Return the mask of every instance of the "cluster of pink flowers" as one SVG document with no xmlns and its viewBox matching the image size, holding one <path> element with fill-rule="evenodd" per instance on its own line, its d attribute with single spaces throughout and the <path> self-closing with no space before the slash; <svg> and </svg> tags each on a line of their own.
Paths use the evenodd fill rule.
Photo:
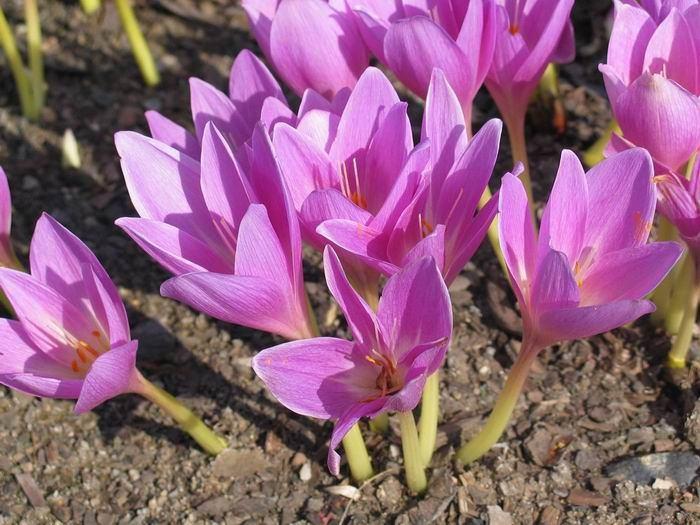
<svg viewBox="0 0 700 525">
<path fill-rule="evenodd" d="M 523 349 L 517 365 L 526 369 L 541 349 L 562 341 L 592 336 L 628 323 L 655 309 L 647 297 L 683 254 L 677 242 L 648 242 L 657 203 L 695 253 L 700 249 L 700 167 L 689 180 L 676 173 L 700 147 L 699 6 L 671 7 L 663 2 L 618 2 L 608 63 L 601 67 L 623 135 L 612 139 L 609 158 L 586 173 L 575 154 L 565 150 L 538 232 L 518 163 L 502 180 L 499 194 L 485 198 L 498 156 L 502 122 L 491 119 L 472 137 L 471 107 L 476 92 L 484 82 L 509 127 L 521 125 L 527 104 L 547 64 L 572 59 L 571 0 L 394 0 L 243 0 L 243 5 L 262 51 L 282 79 L 302 98 L 296 111 L 289 106 L 276 79 L 259 58 L 245 50 L 234 59 L 227 94 L 198 79 L 190 79 L 193 131 L 153 111 L 146 114 L 151 136 L 123 130 L 114 137 L 126 184 L 138 217 L 120 218 L 116 224 L 171 275 L 160 292 L 218 319 L 277 334 L 292 341 L 259 352 L 252 367 L 280 403 L 299 414 L 335 421 L 327 465 L 338 474 L 341 459 L 335 450 L 361 418 L 401 413 L 409 484 L 420 491 L 420 474 L 411 455 L 409 416 L 446 358 L 453 330 L 449 286 L 474 254 L 496 217 L 504 262 L 524 320 Z M 0 284 L 18 319 L 1 323 L 0 383 L 35 395 L 77 399 L 76 412 L 88 410 L 119 393 L 134 392 L 156 398 L 134 365 L 137 342 L 131 340 L 125 311 L 113 282 L 87 247 L 47 215 L 39 220 L 30 250 L 31 274 L 21 272 L 9 242 L 9 194 L 3 173 L 0 186 L 0 261 Z M 327 285 L 344 314 L 353 339 L 321 337 L 304 288 L 302 244 L 322 252 Z M 382 70 L 367 66 L 372 55 L 426 103 L 419 142 L 415 143 L 406 105 Z M 483 440 L 459 453 L 464 462 L 475 459 L 502 430 L 520 389 L 515 382 L 493 413 Z"/>
</svg>

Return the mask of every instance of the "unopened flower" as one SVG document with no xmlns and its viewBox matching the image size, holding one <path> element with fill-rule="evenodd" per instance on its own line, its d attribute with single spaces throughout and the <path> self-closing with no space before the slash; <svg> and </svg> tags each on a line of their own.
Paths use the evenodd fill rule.
<svg viewBox="0 0 700 525">
<path fill-rule="evenodd" d="M 613 135 L 608 150 L 613 152 L 636 146 L 645 147 L 653 157 L 657 174 L 680 169 L 700 146 L 700 99 L 700 40 L 697 36 L 700 29 L 700 6 L 695 2 L 646 2 L 641 6 L 635 3 L 618 1 L 615 5 L 615 18 L 608 50 L 607 63 L 600 66 L 614 115 L 620 126 L 623 136 Z"/>
<path fill-rule="evenodd" d="M 329 470 L 336 475 L 339 470 L 339 455 L 334 451 L 348 431 L 363 417 L 373 418 L 387 412 L 404 412 L 412 410 L 418 403 L 427 377 L 440 368 L 445 356 L 452 332 L 452 314 L 448 292 L 434 262 L 428 257 L 413 262 L 389 279 L 375 313 L 351 286 L 333 249 L 328 246 L 324 254 L 326 280 L 331 291 L 344 313 L 354 341 L 328 337 L 323 337 L 287 343 L 262 351 L 254 357 L 253 366 L 257 374 L 280 402 L 292 411 L 307 416 L 335 421 L 328 458 Z"/>
<path fill-rule="evenodd" d="M 285 82 L 300 96 L 308 87 L 330 99 L 343 88 L 352 88 L 368 64 L 369 55 L 351 12 L 344 1 L 306 0 L 243 0 L 242 5 L 247 14 L 251 29 L 263 52 Z"/>
</svg>

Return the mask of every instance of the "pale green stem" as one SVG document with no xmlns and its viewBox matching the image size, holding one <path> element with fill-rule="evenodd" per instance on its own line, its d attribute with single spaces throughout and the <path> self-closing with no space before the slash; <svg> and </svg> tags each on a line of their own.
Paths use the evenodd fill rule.
<svg viewBox="0 0 700 525">
<path fill-rule="evenodd" d="M 558 133 L 564 133 L 566 125 L 566 116 L 565 111 L 560 94 L 559 83 L 559 79 L 557 67 L 555 63 L 550 63 L 545 70 L 540 80 L 535 96 L 539 94 L 542 99 L 546 101 L 551 101 L 554 113 L 553 120 L 553 125 Z"/>
<path fill-rule="evenodd" d="M 522 162 L 524 170 L 520 177 L 528 196 L 528 200 L 531 210 L 533 205 L 532 188 L 529 167 L 525 135 L 525 114 L 523 113 L 520 115 L 516 115 L 510 119 L 506 119 L 506 123 L 511 151 L 514 164 L 518 162 Z"/>
<path fill-rule="evenodd" d="M 672 335 L 677 334 L 685 314 L 693 285 L 694 275 L 694 264 L 692 256 L 686 252 L 681 262 L 673 280 L 670 298 L 665 318 L 665 328 L 668 334 Z"/>
<path fill-rule="evenodd" d="M 604 131 L 600 138 L 587 150 L 583 153 L 582 158 L 583 162 L 589 167 L 592 167 L 604 159 L 604 151 L 613 133 L 621 133 L 621 130 L 616 120 L 613 119 Z"/>
<path fill-rule="evenodd" d="M 524 343 L 510 372 L 503 388 L 486 423 L 478 435 L 462 446 L 457 453 L 457 458 L 466 465 L 480 458 L 496 444 L 506 429 L 531 367 L 540 349 L 532 345 Z"/>
<path fill-rule="evenodd" d="M 438 421 L 439 417 L 439 394 L 440 376 L 439 371 L 437 371 L 427 378 L 422 395 L 420 419 L 418 423 L 419 440 L 422 459 L 424 466 L 428 466 L 431 460 L 436 445 Z"/>
<path fill-rule="evenodd" d="M 656 309 L 651 316 L 652 322 L 659 327 L 663 324 L 668 311 L 674 281 L 678 273 L 678 268 L 682 265 L 676 265 L 671 271 L 652 293 L 651 300 L 656 304 Z M 670 221 L 664 217 L 660 217 L 658 231 L 658 241 L 667 241 L 674 240 L 677 236 L 677 231 Z"/>
<path fill-rule="evenodd" d="M 353 479 L 360 484 L 373 476 L 373 470 L 370 457 L 369 456 L 358 424 L 355 424 L 345 436 L 342 441 L 349 468 Z"/>
<path fill-rule="evenodd" d="M 686 366 L 687 355 L 689 350 L 696 321 L 698 306 L 698 302 L 700 299 L 700 285 L 695 278 L 695 263 L 689 255 L 687 259 L 691 260 L 690 266 L 692 279 L 688 285 L 692 289 L 687 295 L 685 309 L 682 321 L 679 328 L 677 335 L 667 359 L 667 366 L 670 368 L 682 368 Z"/>
<path fill-rule="evenodd" d="M 2 9 L 0 6 L 0 45 L 2 48 L 13 75 L 17 89 L 22 113 L 27 118 L 35 118 L 35 113 L 33 109 L 33 100 L 30 81 L 16 45 L 16 41 Z"/>
<path fill-rule="evenodd" d="M 427 481 L 423 459 L 421 455 L 421 449 L 419 441 L 418 433 L 413 415 L 411 411 L 398 413 L 399 418 L 403 452 L 406 481 L 409 488 L 413 493 L 419 494 L 424 492 L 427 487 Z"/>
<path fill-rule="evenodd" d="M 226 448 L 227 444 L 226 440 L 216 434 L 208 427 L 189 409 L 182 404 L 174 397 L 162 389 L 156 386 L 144 378 L 139 374 L 138 388 L 134 391 L 156 404 L 178 423 L 181 429 L 188 433 L 205 451 L 212 455 L 216 455 Z"/>
<path fill-rule="evenodd" d="M 389 417 L 388 413 L 382 413 L 373 419 L 369 421 L 369 426 L 371 431 L 375 433 L 382 434 L 386 434 L 389 429 Z"/>
<path fill-rule="evenodd" d="M 81 4 L 82 8 L 87 15 L 91 14 L 95 12 L 100 9 L 101 5 L 101 0 L 81 0 Z"/>
<path fill-rule="evenodd" d="M 28 59 L 32 89 L 33 101 L 33 108 L 36 118 L 40 117 L 44 104 L 45 92 L 46 88 L 44 76 L 44 72 L 42 48 L 42 43 L 41 26 L 37 3 L 37 0 L 25 0 L 25 16 L 27 28 L 27 37 Z"/>
<path fill-rule="evenodd" d="M 155 63 L 132 8 L 130 0 L 115 0 L 117 8 L 123 27 L 131 46 L 134 57 L 139 67 L 144 80 L 147 86 L 156 86 L 160 81 L 160 76 Z"/>
</svg>

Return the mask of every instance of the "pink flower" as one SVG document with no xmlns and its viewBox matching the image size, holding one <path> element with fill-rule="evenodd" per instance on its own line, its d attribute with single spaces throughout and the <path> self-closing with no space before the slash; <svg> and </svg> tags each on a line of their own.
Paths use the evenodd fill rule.
<svg viewBox="0 0 700 525">
<path fill-rule="evenodd" d="M 675 242 L 647 242 L 655 210 L 656 196 L 651 159 L 646 151 L 636 148 L 610 157 L 585 174 L 577 157 L 568 150 L 563 151 L 557 177 L 543 216 L 539 239 L 535 233 L 525 191 L 519 179 L 510 173 L 504 177 L 500 194 L 500 242 L 524 320 L 524 340 L 534 352 L 556 342 L 587 337 L 624 325 L 653 310 L 653 304 L 643 298 L 656 287 L 680 257 L 683 248 Z"/>
<path fill-rule="evenodd" d="M 427 377 L 439 369 L 445 357 L 452 331 L 452 314 L 448 292 L 434 262 L 428 257 L 411 263 L 387 281 L 376 315 L 350 284 L 333 249 L 328 247 L 323 255 L 328 286 L 344 313 L 353 336 L 353 341 L 328 337 L 322 337 L 282 344 L 262 351 L 254 357 L 253 368 L 273 394 L 284 406 L 297 413 L 315 418 L 335 420 L 328 458 L 329 471 L 338 474 L 340 456 L 334 451 L 351 427 L 362 417 L 374 417 L 390 411 L 409 412 L 418 404 Z"/>
<path fill-rule="evenodd" d="M 700 100 L 700 6 L 695 2 L 685 2 L 684 9 L 679 2 L 645 1 L 648 11 L 635 3 L 618 1 L 615 5 L 615 19 L 609 45 L 607 63 L 600 66 L 613 112 L 622 130 L 624 138 L 615 135 L 608 146 L 611 152 L 637 146 L 646 148 L 654 158 L 656 173 L 662 173 L 679 169 L 700 146 Z"/>
<path fill-rule="evenodd" d="M 490 121 L 469 141 L 467 134 L 467 124 L 458 99 L 442 72 L 435 69 L 427 97 L 422 132 L 422 143 L 409 156 L 403 155 L 411 169 L 400 169 L 401 163 L 396 164 L 392 177 L 400 174 L 384 208 L 374 217 L 337 215 L 319 223 L 316 231 L 337 248 L 379 272 L 391 275 L 410 261 L 429 254 L 434 258 L 448 284 L 455 278 L 479 246 L 496 212 L 497 201 L 493 198 L 481 211 L 476 208 L 491 176 L 498 152 L 502 123 L 496 119 Z M 377 170 L 370 170 L 365 180 L 378 176 Z M 385 131 L 396 139 L 398 127 Z M 384 159 L 390 158 L 385 147 L 380 147 Z M 382 220 L 385 215 L 392 220 Z"/>
<path fill-rule="evenodd" d="M 348 9 L 344 0 L 243 0 L 242 5 L 247 14 L 251 29 L 263 52 L 285 82 L 300 96 L 309 87 L 329 99 L 345 88 L 352 88 L 369 62 L 368 52 L 356 26 L 353 14 Z"/>
<path fill-rule="evenodd" d="M 28 394 L 44 397 L 77 399 L 75 411 L 82 414 L 109 399 L 123 393 L 140 391 L 140 375 L 134 366 L 138 342 L 131 340 L 126 312 L 116 288 L 95 256 L 82 242 L 48 215 L 43 215 L 38 221 L 31 245 L 31 275 L 10 269 L 0 269 L 0 286 L 12 305 L 19 321 L 0 319 L 0 383 Z"/>
</svg>

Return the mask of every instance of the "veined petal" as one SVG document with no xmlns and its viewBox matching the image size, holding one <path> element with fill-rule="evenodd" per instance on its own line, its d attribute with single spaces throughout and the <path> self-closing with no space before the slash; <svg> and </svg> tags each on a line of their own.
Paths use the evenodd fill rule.
<svg viewBox="0 0 700 525">
<path fill-rule="evenodd" d="M 373 55 L 377 57 L 380 62 L 386 63 L 386 58 L 384 54 L 384 39 L 390 26 L 388 22 L 377 15 L 367 6 L 362 5 L 354 9 L 357 19 L 360 32 L 365 43 Z M 371 7 L 381 7 L 381 4 Z"/>
<path fill-rule="evenodd" d="M 217 237 L 200 188 L 200 167 L 199 163 L 176 150 L 151 138 L 132 132 L 118 132 L 115 136 L 115 143 L 121 159 L 122 170 L 132 203 L 141 217 L 168 223 L 196 237 L 209 240 Z"/>
<path fill-rule="evenodd" d="M 469 62 L 469 66 L 466 70 L 470 77 L 475 92 L 483 82 L 491 64 L 495 48 L 497 29 L 495 2 L 491 0 L 470 0 L 456 42 Z"/>
<path fill-rule="evenodd" d="M 161 287 L 161 295 L 174 299 L 188 305 L 196 310 L 226 322 L 238 324 L 260 330 L 278 334 L 291 339 L 308 337 L 307 323 L 304 313 L 295 311 L 287 290 L 276 281 L 265 278 L 206 272 L 196 272 L 175 277 L 163 283 Z"/>
<path fill-rule="evenodd" d="M 291 294 L 294 287 L 286 257 L 276 233 L 271 224 L 265 207 L 260 204 L 251 204 L 242 220 L 237 240 L 235 264 L 235 275 L 260 277 L 278 281 L 281 290 L 287 286 Z"/>
<path fill-rule="evenodd" d="M 338 115 L 328 110 L 313 109 L 306 112 L 299 122 L 296 128 L 298 132 L 307 137 L 323 152 L 328 152 L 335 138 L 340 119 Z"/>
<path fill-rule="evenodd" d="M 426 97 L 433 69 L 437 67 L 442 70 L 464 107 L 470 106 L 477 87 L 473 85 L 473 72 L 469 70 L 470 62 L 460 48 L 445 30 L 428 18 L 421 15 L 394 23 L 389 29 L 384 40 L 384 52 L 388 66 L 407 87 L 422 99 Z"/>
<path fill-rule="evenodd" d="M 449 171 L 456 161 L 462 154 L 468 143 L 467 132 L 467 124 L 471 127 L 471 122 L 466 124 L 460 102 L 441 70 L 437 68 L 433 70 L 431 80 L 426 99 L 421 135 L 421 140 L 430 140 L 431 166 L 431 187 L 434 194 L 439 195 L 442 184 Z"/>
<path fill-rule="evenodd" d="M 362 351 L 366 353 L 371 349 L 383 348 L 383 339 L 374 313 L 364 300 L 355 290 L 348 280 L 340 261 L 332 247 L 327 246 L 324 251 L 324 268 L 327 284 L 333 296 L 339 305 L 353 334 L 354 338 L 359 344 Z"/>
<path fill-rule="evenodd" d="M 566 255 L 560 252 L 550 249 L 543 255 L 542 260 L 539 264 L 534 278 L 530 295 L 530 306 L 537 313 L 555 309 L 563 309 L 575 307 L 579 301 L 579 290 Z"/>
<path fill-rule="evenodd" d="M 134 218 L 120 218 L 114 223 L 121 228 L 150 256 L 172 274 L 177 275 L 204 270 L 223 273 L 231 273 L 233 269 L 233 261 L 228 261 L 203 242 L 187 233 L 175 227 L 165 223 L 148 219 Z"/>
<path fill-rule="evenodd" d="M 272 135 L 276 126 L 282 122 L 291 126 L 296 126 L 297 122 L 297 117 L 292 110 L 288 107 L 287 103 L 273 97 L 269 97 L 264 100 L 260 113 L 259 119 L 264 124 L 268 134 Z"/>
<path fill-rule="evenodd" d="M 590 252 L 582 255 L 589 259 L 614 251 L 646 243 L 652 224 L 656 200 L 656 189 L 652 179 L 653 171 L 651 160 L 647 152 L 638 147 L 618 154 L 602 161 L 589 171 L 587 175 L 589 202 L 586 231 L 582 247 Z"/>
<path fill-rule="evenodd" d="M 427 257 L 432 258 L 435 262 L 438 268 L 443 274 L 446 267 L 445 246 L 445 226 L 440 224 L 435 227 L 435 230 L 417 243 L 406 255 L 400 266 L 405 266 L 411 262 Z"/>
<path fill-rule="evenodd" d="M 652 291 L 663 279 L 682 255 L 683 249 L 680 244 L 673 242 L 656 242 L 649 244 L 628 248 L 607 254 L 597 262 L 583 278 L 581 292 L 581 306 L 604 304 L 624 300 L 634 300 L 642 298 Z"/>
<path fill-rule="evenodd" d="M 286 105 L 286 101 L 279 85 L 263 62 L 248 50 L 244 49 L 237 56 L 233 63 L 229 78 L 229 96 L 249 131 L 252 131 L 253 127 L 260 118 L 262 108 L 265 101 L 268 97 L 273 97 Z"/>
<path fill-rule="evenodd" d="M 656 24 L 648 13 L 637 5 L 625 4 L 618 2 L 615 6 L 615 20 L 610 37 L 608 49 L 607 62 L 620 78 L 624 85 L 628 85 L 642 73 L 645 52 L 650 39 L 656 28 Z"/>
<path fill-rule="evenodd" d="M 99 272 L 91 265 L 83 264 L 82 269 L 84 286 L 90 301 L 91 309 L 105 336 L 109 338 L 110 346 L 115 347 L 127 343 L 130 339 L 130 330 L 125 307 L 112 280 L 105 273 Z"/>
<path fill-rule="evenodd" d="M 542 218 L 538 249 L 540 259 L 552 249 L 564 254 L 570 263 L 577 261 L 582 248 L 585 234 L 588 211 L 588 186 L 584 170 L 577 156 L 571 150 L 562 150 L 559 168 L 549 199 Z"/>
<path fill-rule="evenodd" d="M 319 225 L 327 220 L 340 219 L 347 219 L 364 225 L 370 221 L 371 215 L 365 210 L 356 205 L 335 189 L 327 189 L 329 190 L 314 191 L 306 198 L 299 213 L 300 219 L 304 227 L 304 233 L 307 241 L 321 251 L 327 242 L 316 232 Z"/>
<path fill-rule="evenodd" d="M 312 88 L 329 98 L 343 87 L 352 87 L 368 63 L 369 58 L 365 46 L 353 20 L 344 13 L 335 10 L 327 3 L 320 0 L 287 0 L 281 2 L 273 19 L 270 37 L 270 50 L 273 61 L 278 71 L 288 85 L 298 94 L 302 94 L 306 88 Z"/>
<path fill-rule="evenodd" d="M 93 409 L 102 403 L 118 395 L 135 391 L 138 379 L 135 363 L 138 341 L 130 341 L 121 346 L 110 349 L 95 360 L 85 378 L 77 401 L 74 409 L 75 413 L 80 414 Z"/>
<path fill-rule="evenodd" d="M 395 359 L 400 362 L 403 356 L 415 348 L 429 342 L 440 340 L 449 341 L 452 331 L 452 312 L 449 294 L 442 277 L 433 259 L 425 257 L 410 263 L 397 273 L 390 277 L 383 291 L 378 308 L 377 317 L 387 340 L 387 348 L 394 352 Z"/>
<path fill-rule="evenodd" d="M 178 150 L 194 159 L 199 158 L 199 144 L 196 137 L 183 127 L 162 115 L 156 111 L 150 110 L 145 113 L 145 117 L 149 126 L 151 136 L 155 139 Z"/>
<path fill-rule="evenodd" d="M 677 9 L 673 8 L 667 17 L 662 21 L 649 40 L 644 57 L 643 70 L 653 74 L 661 74 L 665 77 L 675 81 L 689 91 L 697 94 L 698 88 L 698 74 L 697 57 L 693 33 L 686 20 Z"/>
<path fill-rule="evenodd" d="M 529 209 L 527 195 L 521 181 L 512 174 L 508 173 L 502 179 L 499 201 L 499 237 L 500 245 L 514 285 L 519 302 L 528 296 L 528 289 L 534 277 L 536 260 L 536 238 L 531 213 Z"/>
<path fill-rule="evenodd" d="M 581 339 L 609 331 L 629 323 L 646 314 L 654 311 L 654 305 L 650 301 L 642 300 L 625 300 L 602 305 L 563 309 L 557 309 L 545 312 L 539 318 L 538 325 L 540 332 L 539 337 L 543 338 L 545 343 L 552 344 L 560 341 Z"/>
<path fill-rule="evenodd" d="M 393 86 L 381 71 L 373 67 L 369 67 L 363 72 L 351 94 L 342 113 L 335 140 L 328 154 L 333 162 L 348 162 L 354 157 L 357 161 L 361 172 L 364 165 L 364 156 L 372 138 L 381 120 L 381 116 L 390 108 L 400 101 Z"/>
<path fill-rule="evenodd" d="M 360 186 L 357 190 L 360 198 L 366 200 L 366 207 L 372 214 L 379 211 L 396 182 L 410 152 L 413 148 L 413 141 L 410 123 L 406 111 L 408 106 L 404 103 L 398 103 L 388 110 L 386 115 L 373 137 L 368 147 L 364 177 L 359 176 Z"/>
<path fill-rule="evenodd" d="M 202 139 L 201 168 L 201 190 L 213 223 L 220 236 L 234 237 L 228 241 L 235 243 L 235 234 L 243 217 L 254 198 L 254 193 L 249 182 L 235 158 L 229 144 L 213 122 L 207 122 Z"/>
<path fill-rule="evenodd" d="M 362 353 L 353 351 L 355 344 L 349 341 L 327 337 L 318 337 L 312 339 L 289 342 L 262 351 L 253 358 L 253 369 L 273 395 L 281 404 L 298 414 L 321 419 L 337 419 L 350 408 L 368 397 L 376 391 L 376 375 Z"/>
<path fill-rule="evenodd" d="M 39 280 L 23 272 L 2 268 L 0 272 L 0 286 L 9 300 L 22 327 L 34 346 L 42 352 L 69 369 L 76 358 L 75 342 L 83 341 L 98 349 L 104 341 L 99 341 L 93 333 L 95 329 L 94 321 L 86 318 L 84 312 Z"/>
<path fill-rule="evenodd" d="M 270 34 L 273 19 L 280 0 L 242 0 L 241 4 L 248 18 L 250 28 L 256 40 L 266 56 L 270 59 L 271 55 L 270 50 Z"/>
<path fill-rule="evenodd" d="M 626 139 L 638 146 L 646 148 L 655 159 L 675 170 L 685 163 L 700 144 L 700 104 L 698 98 L 672 81 L 658 74 L 652 75 L 644 73 L 637 79 L 616 99 L 616 116 Z"/>
<path fill-rule="evenodd" d="M 317 146 L 315 142 L 290 126 L 280 125 L 275 130 L 273 139 L 275 149 L 277 153 L 282 173 L 289 186 L 296 210 L 300 210 L 305 199 L 315 190 L 337 187 L 339 179 L 335 169 L 326 153 Z"/>
<path fill-rule="evenodd" d="M 189 78 L 192 116 L 198 140 L 201 142 L 206 122 L 213 121 L 221 131 L 226 134 L 227 138 L 237 147 L 243 143 L 249 138 L 251 129 L 246 123 L 230 98 L 210 84 L 197 78 Z"/>
</svg>

